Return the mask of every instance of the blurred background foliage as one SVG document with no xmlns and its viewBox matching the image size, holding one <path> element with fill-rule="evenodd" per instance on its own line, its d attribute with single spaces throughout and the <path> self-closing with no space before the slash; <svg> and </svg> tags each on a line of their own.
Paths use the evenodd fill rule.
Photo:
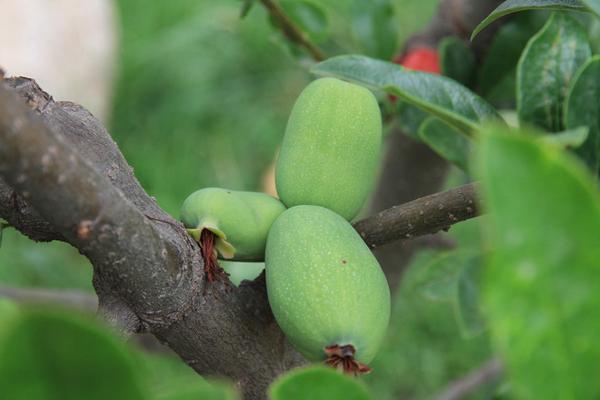
<svg viewBox="0 0 600 400">
<path fill-rule="evenodd" d="M 145 188 L 163 208 L 177 218 L 180 202 L 192 191 L 202 187 L 219 186 L 242 190 L 260 190 L 263 174 L 270 164 L 284 131 L 288 113 L 296 97 L 311 78 L 306 71 L 306 62 L 271 25 L 264 9 L 256 4 L 244 19 L 240 19 L 241 1 L 176 0 L 165 2 L 149 2 L 145 0 L 117 0 L 120 23 L 120 47 L 118 75 L 109 130 Z M 455 318 L 454 305 L 446 301 L 425 300 L 417 287 L 420 277 L 436 254 L 430 252 L 419 255 L 414 261 L 396 297 L 392 322 L 386 345 L 373 365 L 376 372 L 364 378 L 377 399 L 426 398 L 453 379 L 476 367 L 489 356 L 486 335 L 465 336 Z M 407 37 L 428 22 L 438 0 L 351 0 L 345 1 L 321 0 L 315 11 L 300 10 L 299 19 L 328 54 L 360 53 L 386 59 L 392 58 Z M 69 246 L 61 243 L 34 244 L 11 229 L 6 229 L 0 251 L 0 285 L 69 288 L 91 291 L 91 269 L 87 261 Z M 179 374 L 188 367 L 163 356 L 140 356 L 140 363 L 158 377 L 163 373 Z M 456 240 L 471 241 L 478 236 L 476 222 L 452 231 Z M 294 12 L 293 0 L 281 2 L 290 12 Z"/>
</svg>

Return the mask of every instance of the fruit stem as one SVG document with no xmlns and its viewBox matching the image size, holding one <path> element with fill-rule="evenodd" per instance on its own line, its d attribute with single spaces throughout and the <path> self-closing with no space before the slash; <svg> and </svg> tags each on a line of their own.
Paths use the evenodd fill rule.
<svg viewBox="0 0 600 400">
<path fill-rule="evenodd" d="M 323 362 L 327 365 L 342 371 L 346 374 L 355 376 L 368 373 L 373 370 L 365 364 L 361 363 L 354 359 L 354 356 L 356 351 L 353 345 L 336 345 L 327 346 L 324 350 L 328 358 Z"/>
<path fill-rule="evenodd" d="M 229 274 L 225 272 L 219 264 L 217 258 L 217 251 L 215 247 L 215 243 L 216 235 L 208 229 L 203 229 L 200 236 L 199 242 L 204 263 L 204 271 L 208 282 L 212 283 L 216 281 L 222 281 L 227 282 Z"/>
</svg>

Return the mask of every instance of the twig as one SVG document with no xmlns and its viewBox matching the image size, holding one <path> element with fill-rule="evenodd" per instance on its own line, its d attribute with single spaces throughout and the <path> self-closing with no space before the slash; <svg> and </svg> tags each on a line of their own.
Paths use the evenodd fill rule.
<svg viewBox="0 0 600 400">
<path fill-rule="evenodd" d="M 21 303 L 42 304 L 57 304 L 76 309 L 88 312 L 96 312 L 98 304 L 97 296 L 83 292 L 67 290 L 60 290 L 25 288 L 20 288 L 0 286 L 0 298 L 7 298 Z"/>
<path fill-rule="evenodd" d="M 478 183 L 472 183 L 446 191 L 434 194 L 397 206 L 385 210 L 375 215 L 354 223 L 355 228 L 363 238 L 370 248 L 375 248 L 402 239 L 408 239 L 449 229 L 451 225 L 478 216 L 478 210 L 476 192 Z"/>
<path fill-rule="evenodd" d="M 439 400 L 457 400 L 465 398 L 468 395 L 472 393 L 477 389 L 486 384 L 497 380 L 502 376 L 504 369 L 501 359 L 493 358 L 478 368 L 467 375 L 453 382 L 446 388 L 433 398 Z"/>
<path fill-rule="evenodd" d="M 261 0 L 261 2 L 270 14 L 277 20 L 284 35 L 293 42 L 306 49 L 315 61 L 322 61 L 327 58 L 323 51 L 320 48 L 310 41 L 307 34 L 300 29 L 294 21 L 290 18 L 279 4 L 274 0 Z"/>
</svg>

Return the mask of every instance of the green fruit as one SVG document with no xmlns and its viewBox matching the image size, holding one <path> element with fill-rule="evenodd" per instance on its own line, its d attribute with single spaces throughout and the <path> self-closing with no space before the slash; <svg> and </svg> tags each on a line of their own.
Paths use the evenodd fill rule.
<svg viewBox="0 0 600 400">
<path fill-rule="evenodd" d="M 298 206 L 287 210 L 275 221 L 268 236 L 266 252 L 266 277 L 269 301 L 278 324 L 298 351 L 311 360 L 322 360 L 326 358 L 325 348 L 334 345 L 343 346 L 352 345 L 356 352 L 353 359 L 367 364 L 376 354 L 388 325 L 390 314 L 390 293 L 386 279 L 376 259 L 359 235 L 347 221 L 330 210 L 316 206 Z"/>
<path fill-rule="evenodd" d="M 285 206 L 278 200 L 268 195 L 261 193 L 228 190 L 217 188 L 204 188 L 193 193 L 184 201 L 181 211 L 181 219 L 190 234 L 199 242 L 202 230 L 206 229 L 216 234 L 216 241 L 215 246 L 221 257 L 236 260 L 258 261 L 263 260 L 266 240 L 268 232 L 274 220 L 285 210 Z"/>
<path fill-rule="evenodd" d="M 332 210 L 349 220 L 358 214 L 371 190 L 379 164 L 381 144 L 381 117 L 378 103 L 370 91 L 362 87 L 333 78 L 323 78 L 315 81 L 306 87 L 297 100 L 290 115 L 280 153 L 276 166 L 276 187 L 281 200 L 289 207 L 305 204 L 322 206 Z"/>
</svg>

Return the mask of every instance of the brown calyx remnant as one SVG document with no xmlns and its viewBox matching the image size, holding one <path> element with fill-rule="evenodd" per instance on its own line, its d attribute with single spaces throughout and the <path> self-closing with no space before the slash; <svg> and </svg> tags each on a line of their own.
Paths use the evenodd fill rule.
<svg viewBox="0 0 600 400">
<path fill-rule="evenodd" d="M 208 229 L 203 229 L 201 233 L 199 242 L 204 262 L 204 271 L 208 282 L 211 283 L 218 281 L 228 282 L 228 278 L 229 274 L 223 270 L 223 269 L 219 264 L 217 258 L 217 251 L 215 247 L 215 243 L 216 235 Z"/>
<path fill-rule="evenodd" d="M 373 370 L 365 364 L 361 363 L 354 359 L 354 356 L 356 351 L 353 345 L 341 345 L 343 346 L 337 345 L 326 346 L 324 350 L 328 358 L 323 362 L 327 365 L 342 371 L 346 374 L 355 376 L 368 373 Z"/>
</svg>

